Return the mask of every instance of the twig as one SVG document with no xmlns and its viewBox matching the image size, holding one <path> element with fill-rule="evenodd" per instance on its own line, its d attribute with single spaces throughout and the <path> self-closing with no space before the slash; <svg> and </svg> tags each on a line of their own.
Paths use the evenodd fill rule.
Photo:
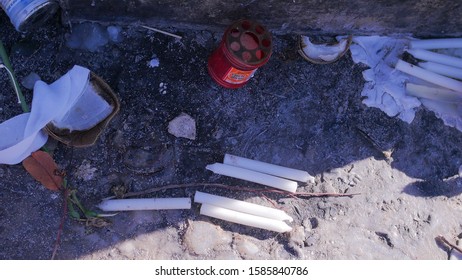
<svg viewBox="0 0 462 280">
<path fill-rule="evenodd" d="M 181 40 L 182 38 L 181 36 L 167 32 L 159 29 L 143 25 L 140 25 L 140 26 L 149 30 L 150 30 L 166 35 L 176 38 Z"/>
<path fill-rule="evenodd" d="M 455 245 L 450 242 L 444 237 L 440 235 L 441 236 L 438 236 L 434 239 L 438 242 L 440 242 L 454 250 L 455 250 L 462 254 L 462 249 Z"/>
<path fill-rule="evenodd" d="M 293 193 L 281 190 L 273 189 L 259 189 L 243 187 L 224 185 L 226 184 L 212 183 L 191 183 L 189 184 L 176 184 L 157 187 L 152 188 L 137 192 L 130 192 L 125 194 L 123 198 L 127 198 L 136 196 L 140 196 L 153 193 L 170 189 L 182 188 L 197 187 L 214 187 L 227 189 L 237 191 L 244 191 L 258 193 L 276 193 L 293 197 L 307 198 L 314 197 L 350 197 L 361 194 L 359 193 L 346 194 L 334 193 L 311 193 L 307 192 Z M 112 196 L 104 199 L 105 200 L 116 198 L 116 196 Z"/>
<path fill-rule="evenodd" d="M 303 192 L 301 193 L 296 193 L 294 194 L 298 197 L 304 198 L 319 197 L 350 197 L 350 198 L 357 195 L 359 195 L 362 193 L 349 193 L 351 194 L 343 193 L 315 193 Z"/>
<path fill-rule="evenodd" d="M 68 206 L 67 203 L 69 192 L 67 187 L 64 187 L 63 190 L 63 196 L 64 200 L 63 205 L 63 210 L 60 224 L 58 230 L 57 237 L 56 237 L 54 249 L 52 255 L 51 260 L 54 260 L 57 252 L 59 248 L 61 235 L 63 231 L 64 225 L 67 215 L 67 210 Z"/>
<path fill-rule="evenodd" d="M 29 107 L 25 101 L 25 99 L 22 93 L 17 80 L 15 77 L 10 61 L 5 49 L 2 41 L 0 39 L 0 55 L 1 59 L 3 62 L 3 64 L 0 64 L 0 68 L 5 68 L 9 74 L 18 99 L 18 103 L 21 104 L 21 105 L 23 112 L 28 112 L 30 111 Z"/>
<path fill-rule="evenodd" d="M 383 157 L 387 160 L 391 159 L 391 156 L 393 152 L 393 149 L 389 150 L 386 150 L 380 145 L 370 136 L 364 131 L 358 127 L 357 126 L 355 127 L 361 136 L 372 144 L 373 147 L 379 152 L 380 152 Z"/>
</svg>

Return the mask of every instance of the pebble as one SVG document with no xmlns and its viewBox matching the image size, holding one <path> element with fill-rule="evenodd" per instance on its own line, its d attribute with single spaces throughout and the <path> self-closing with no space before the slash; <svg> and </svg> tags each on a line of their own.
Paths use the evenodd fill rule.
<svg viewBox="0 0 462 280">
<path fill-rule="evenodd" d="M 214 225 L 208 222 L 202 221 L 194 221 L 188 228 L 184 236 L 184 242 L 189 250 L 191 252 L 198 255 L 204 255 L 209 253 L 217 249 L 217 247 L 225 245 L 226 246 L 230 246 L 232 239 L 232 234 L 228 232 L 223 231 L 220 227 Z"/>
<path fill-rule="evenodd" d="M 159 85 L 159 92 L 163 95 L 167 94 L 167 83 L 165 83 L 161 82 Z"/>
<path fill-rule="evenodd" d="M 196 138 L 196 123 L 194 119 L 190 116 L 184 113 L 183 113 L 171 121 L 170 122 L 168 128 L 168 132 L 173 135 L 177 137 L 188 138 L 186 139 L 195 140 Z"/>
<path fill-rule="evenodd" d="M 160 64 L 159 59 L 157 58 L 152 58 L 148 63 L 147 65 L 151 68 L 154 68 L 159 66 Z"/>
</svg>

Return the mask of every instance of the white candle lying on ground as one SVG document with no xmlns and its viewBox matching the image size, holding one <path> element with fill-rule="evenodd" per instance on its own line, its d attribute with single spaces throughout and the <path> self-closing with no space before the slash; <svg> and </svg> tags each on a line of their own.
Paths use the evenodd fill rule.
<svg viewBox="0 0 462 280">
<path fill-rule="evenodd" d="M 200 211 L 200 214 L 236 223 L 249 226 L 265 229 L 282 233 L 287 232 L 293 229 L 285 223 L 281 221 L 271 219 L 252 215 L 231 210 L 207 204 L 202 204 Z"/>
<path fill-rule="evenodd" d="M 227 165 L 219 163 L 208 165 L 205 168 L 215 173 L 252 182 L 272 187 L 291 192 L 296 192 L 297 186 L 296 182 L 262 173 L 245 169 L 243 168 Z"/>
<path fill-rule="evenodd" d="M 447 55 L 437 53 L 425 50 L 419 49 L 411 49 L 406 51 L 416 58 L 423 60 L 434 62 L 455 67 L 462 68 L 462 58 L 459 58 Z"/>
<path fill-rule="evenodd" d="M 432 39 L 418 40 L 414 40 L 410 42 L 410 48 L 421 49 L 439 49 L 458 48 L 462 48 L 462 38 L 447 38 L 445 39 Z"/>
<path fill-rule="evenodd" d="M 106 200 L 100 203 L 98 206 L 101 210 L 106 211 L 124 211 L 147 210 L 160 210 L 183 209 L 191 209 L 191 198 L 149 198 L 147 199 L 122 199 Z"/>
<path fill-rule="evenodd" d="M 456 103 L 462 103 L 462 93 L 449 90 L 442 88 L 435 88 L 422 85 L 407 83 L 406 86 L 406 92 L 410 95 L 417 97 L 440 101 Z"/>
<path fill-rule="evenodd" d="M 302 182 L 307 182 L 314 183 L 314 177 L 309 174 L 308 172 L 272 164 L 245 158 L 228 154 L 225 154 L 223 163 L 225 164 L 243 168 L 263 173 L 285 178 L 294 180 Z"/>
<path fill-rule="evenodd" d="M 292 222 L 293 218 L 286 214 L 284 211 L 247 202 L 228 198 L 210 194 L 196 191 L 194 198 L 194 202 L 212 205 L 240 212 L 262 217 L 283 221 L 288 221 Z"/>
<path fill-rule="evenodd" d="M 443 76 L 421 68 L 417 66 L 408 63 L 401 60 L 399 60 L 394 68 L 408 74 L 424 80 L 429 82 L 455 91 L 462 92 L 462 82 Z"/>
<path fill-rule="evenodd" d="M 444 75 L 448 77 L 459 79 L 462 79 L 462 69 L 460 68 L 450 66 L 437 63 L 433 62 L 422 62 L 418 64 L 418 65 L 423 68 L 430 71 L 434 72 L 438 74 Z"/>
</svg>

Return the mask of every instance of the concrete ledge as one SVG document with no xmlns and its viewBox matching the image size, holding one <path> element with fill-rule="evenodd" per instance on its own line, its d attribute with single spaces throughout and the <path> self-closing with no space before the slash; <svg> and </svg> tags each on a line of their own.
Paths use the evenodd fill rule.
<svg viewBox="0 0 462 280">
<path fill-rule="evenodd" d="M 159 27 L 168 26 L 179 28 L 199 28 L 213 30 L 221 30 L 235 20 L 242 18 L 250 18 L 260 22 L 276 33 L 302 33 L 371 35 L 375 34 L 390 35 L 398 33 L 412 34 L 423 37 L 449 37 L 462 36 L 462 4 L 460 0 L 424 0 L 420 1 L 400 0 L 344 0 L 334 1 L 312 0 L 292 0 L 288 1 L 270 0 L 241 1 L 235 0 L 172 1 L 164 0 L 120 0 L 116 1 L 100 0 L 61 0 L 61 4 L 65 7 L 64 20 L 73 22 L 90 20 L 94 21 L 120 23 L 139 23 L 155 25 Z"/>
</svg>

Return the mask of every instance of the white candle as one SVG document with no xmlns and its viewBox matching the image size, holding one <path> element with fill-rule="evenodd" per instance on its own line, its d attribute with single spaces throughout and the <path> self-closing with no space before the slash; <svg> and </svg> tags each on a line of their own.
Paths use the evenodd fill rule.
<svg viewBox="0 0 462 280">
<path fill-rule="evenodd" d="M 419 85 L 410 83 L 406 83 L 406 91 L 408 94 L 416 97 L 429 99 L 434 100 L 450 102 L 457 103 L 462 103 L 462 93 L 449 90 L 442 88 L 438 88 L 428 87 L 423 85 Z"/>
<path fill-rule="evenodd" d="M 122 199 L 106 200 L 100 203 L 98 206 L 101 210 L 106 211 L 124 211 L 147 210 L 160 210 L 183 209 L 191 209 L 191 198 L 150 198 L 148 199 Z"/>
<path fill-rule="evenodd" d="M 445 65 L 433 62 L 422 62 L 418 64 L 418 65 L 423 68 L 436 73 L 439 74 L 444 75 L 448 77 L 459 79 L 462 79 L 462 69 L 460 68 Z"/>
<path fill-rule="evenodd" d="M 406 51 L 416 58 L 423 60 L 440 63 L 446 65 L 462 68 L 462 58 L 459 58 L 447 55 L 437 53 L 425 50 L 419 49 L 411 49 Z"/>
<path fill-rule="evenodd" d="M 286 220 L 292 222 L 293 218 L 286 214 L 284 211 L 247 202 L 228 198 L 210 194 L 196 191 L 194 198 L 194 202 L 199 203 L 207 204 L 232 210 L 257 216 L 264 217 L 277 220 L 286 221 Z"/>
<path fill-rule="evenodd" d="M 297 186 L 296 182 L 262 173 L 245 169 L 243 168 L 223 164 L 219 163 L 208 165 L 205 168 L 215 173 L 252 182 L 272 187 L 291 192 L 296 192 Z"/>
<path fill-rule="evenodd" d="M 432 39 L 418 40 L 414 40 L 410 42 L 410 48 L 421 49 L 439 49 L 458 48 L 462 48 L 462 38 L 447 38 L 445 39 Z"/>
<path fill-rule="evenodd" d="M 200 214 L 236 223 L 249 226 L 265 229 L 282 233 L 287 232 L 293 229 L 285 223 L 281 221 L 271 219 L 252 215 L 231 210 L 207 204 L 202 204 L 200 211 Z"/>
<path fill-rule="evenodd" d="M 394 68 L 408 74 L 424 80 L 437 85 L 450 89 L 455 91 L 462 92 L 462 82 L 443 76 L 421 68 L 417 66 L 408 63 L 401 60 L 399 60 Z"/>
<path fill-rule="evenodd" d="M 229 154 L 225 154 L 224 160 L 224 164 L 230 165 L 243 168 L 276 176 L 298 181 L 303 182 L 309 182 L 314 183 L 314 177 L 309 174 L 308 172 L 272 164 L 254 160 L 249 159 Z"/>
</svg>

